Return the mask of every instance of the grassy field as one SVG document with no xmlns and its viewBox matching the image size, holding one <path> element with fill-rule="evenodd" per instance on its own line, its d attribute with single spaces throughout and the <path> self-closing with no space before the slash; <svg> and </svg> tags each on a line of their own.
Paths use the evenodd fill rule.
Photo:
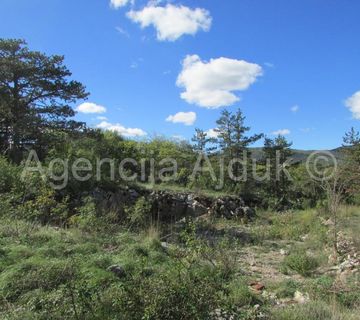
<svg viewBox="0 0 360 320">
<path fill-rule="evenodd" d="M 300 320 L 359 319 L 360 294 L 357 268 L 342 271 L 335 268 L 351 253 L 346 251 L 360 252 L 360 207 L 343 207 L 340 213 L 339 227 L 341 238 L 348 246 L 335 262 L 328 262 L 332 251 L 332 227 L 325 213 L 314 210 L 292 212 L 281 214 L 262 212 L 255 221 L 247 224 L 224 220 L 188 222 L 174 227 L 173 234 L 166 237 L 154 227 L 150 227 L 145 231 L 139 232 L 99 221 L 97 231 L 83 226 L 76 226 L 66 229 L 43 226 L 15 219 L 2 218 L 0 229 L 0 319 L 273 319 Z"/>
</svg>

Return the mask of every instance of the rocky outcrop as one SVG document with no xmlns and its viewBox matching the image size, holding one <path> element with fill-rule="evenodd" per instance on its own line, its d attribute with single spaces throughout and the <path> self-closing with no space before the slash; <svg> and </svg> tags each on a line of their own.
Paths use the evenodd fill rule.
<svg viewBox="0 0 360 320">
<path fill-rule="evenodd" d="M 177 220 L 187 216 L 196 217 L 205 216 L 220 217 L 228 219 L 237 218 L 246 218 L 252 220 L 255 216 L 255 210 L 248 207 L 240 197 L 230 196 L 221 197 L 213 199 L 209 197 L 196 195 L 189 193 L 174 193 L 166 191 L 154 191 L 148 196 L 149 200 L 152 204 L 152 212 L 161 220 Z"/>
<path fill-rule="evenodd" d="M 227 196 L 229 197 L 224 197 L 216 199 L 213 203 L 210 209 L 210 214 L 217 217 L 222 217 L 227 219 L 236 218 L 244 218 L 251 219 L 255 216 L 255 212 L 252 208 L 247 207 L 242 199 L 238 197 L 231 197 Z"/>
<path fill-rule="evenodd" d="M 125 187 L 121 187 L 113 191 L 106 191 L 97 187 L 90 195 L 93 198 L 97 205 L 97 209 L 100 212 L 115 212 L 120 219 L 126 216 L 125 209 L 130 206 L 134 205 L 141 196 L 140 191 L 131 188 Z M 90 194 L 85 194 L 84 197 Z"/>
<path fill-rule="evenodd" d="M 197 197 L 192 194 L 184 193 L 173 193 L 165 191 L 154 191 L 147 197 L 152 206 L 152 212 L 161 220 L 177 220 L 180 218 L 188 216 L 196 217 L 204 215 L 208 213 L 209 209 L 206 205 L 207 203 L 206 199 L 201 199 Z"/>
<path fill-rule="evenodd" d="M 150 214 L 157 220 L 168 222 L 174 222 L 188 216 L 193 217 L 207 216 L 212 217 L 220 217 L 228 219 L 241 218 L 252 219 L 255 215 L 255 211 L 246 205 L 242 198 L 234 196 L 225 196 L 214 198 L 202 195 L 198 195 L 191 193 L 184 193 L 159 190 L 152 191 L 144 189 L 136 188 L 123 187 L 111 192 L 106 192 L 100 189 L 96 189 L 92 195 L 101 211 L 108 211 L 117 212 L 120 218 L 125 216 L 126 208 L 133 206 L 140 197 L 145 197 L 151 208 Z"/>
</svg>

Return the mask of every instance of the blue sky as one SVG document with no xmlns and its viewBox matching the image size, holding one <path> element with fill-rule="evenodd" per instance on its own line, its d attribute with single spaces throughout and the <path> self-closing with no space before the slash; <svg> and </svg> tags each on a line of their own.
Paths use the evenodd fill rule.
<svg viewBox="0 0 360 320">
<path fill-rule="evenodd" d="M 84 105 L 82 110 L 103 111 L 99 106 L 106 108 L 106 113 L 78 113 L 76 117 L 95 127 L 99 125 L 106 129 L 113 129 L 131 135 L 143 135 L 146 131 L 148 137 L 157 134 L 190 138 L 197 127 L 207 130 L 214 128 L 223 106 L 230 104 L 229 110 L 242 109 L 253 132 L 262 132 L 268 135 L 280 130 L 293 142 L 296 149 L 329 149 L 341 145 L 343 133 L 353 126 L 359 128 L 360 108 L 360 18 L 360 0 L 282 0 L 170 1 L 114 0 L 114 5 L 110 6 L 110 0 L 0 0 L 0 36 L 4 38 L 25 38 L 31 48 L 51 54 L 64 54 L 66 64 L 73 73 L 73 78 L 84 83 L 91 94 L 87 102 L 95 105 Z M 187 66 L 183 63 L 187 56 Z"/>
</svg>

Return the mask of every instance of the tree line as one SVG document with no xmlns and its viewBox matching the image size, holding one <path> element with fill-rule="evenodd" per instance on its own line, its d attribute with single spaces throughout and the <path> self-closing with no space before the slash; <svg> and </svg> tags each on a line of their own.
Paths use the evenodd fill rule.
<svg viewBox="0 0 360 320">
<path fill-rule="evenodd" d="M 225 180 L 223 192 L 240 194 L 257 205 L 282 210 L 287 208 L 313 206 L 326 199 L 326 194 L 321 187 L 308 176 L 304 164 L 300 162 L 293 163 L 288 169 L 295 178 L 291 181 L 285 173 L 276 167 L 277 163 L 283 164 L 292 156 L 291 143 L 285 137 L 280 135 L 274 138 L 266 137 L 262 133 L 250 134 L 250 127 L 245 124 L 246 119 L 240 108 L 234 112 L 224 109 L 216 122 L 215 135 L 210 137 L 204 130 L 197 128 L 191 142 L 179 141 L 158 137 L 148 141 L 137 141 L 126 139 L 114 133 L 88 127 L 85 123 L 74 120 L 75 113 L 71 105 L 90 96 L 83 84 L 72 79 L 71 71 L 64 65 L 64 56 L 47 54 L 30 50 L 26 42 L 18 39 L 0 39 L 0 150 L 2 157 L 14 165 L 21 166 L 27 158 L 29 150 L 35 150 L 44 166 L 54 157 L 66 158 L 74 160 L 78 157 L 85 157 L 94 163 L 98 157 L 105 158 L 123 159 L 129 157 L 139 160 L 149 155 L 157 160 L 169 157 L 177 159 L 179 170 L 175 184 L 197 190 L 213 190 L 215 186 L 210 174 L 204 170 L 192 180 L 193 166 L 200 153 L 206 155 L 214 168 L 218 168 L 219 159 L 231 164 L 235 176 L 240 176 L 244 168 L 243 164 L 231 160 L 243 158 L 244 151 L 251 159 L 252 145 L 264 138 L 261 158 L 255 174 L 263 173 L 269 168 L 270 179 L 259 181 L 253 177 L 251 169 L 245 181 Z M 122 183 L 121 179 L 109 181 L 109 167 L 100 181 L 90 180 L 83 184 L 73 180 L 62 194 L 75 198 L 81 190 L 90 190 L 96 187 L 113 188 Z M 360 161 L 360 135 L 354 128 L 344 136 L 344 144 L 347 155 L 347 168 L 358 169 Z M 131 173 L 140 170 L 129 164 L 127 168 Z M 207 164 L 203 158 L 199 165 L 204 168 Z M 146 177 L 139 182 L 148 182 Z"/>
</svg>

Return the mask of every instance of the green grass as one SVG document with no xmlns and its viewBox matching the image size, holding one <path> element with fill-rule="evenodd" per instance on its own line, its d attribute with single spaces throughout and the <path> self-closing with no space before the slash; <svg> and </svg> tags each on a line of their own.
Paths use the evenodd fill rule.
<svg viewBox="0 0 360 320">
<path fill-rule="evenodd" d="M 316 269 L 319 265 L 319 262 L 317 258 L 313 256 L 311 256 L 303 250 L 298 250 L 291 253 L 290 254 L 290 255 L 285 258 L 283 264 L 283 268 L 292 270 L 303 276 L 310 276 Z"/>
<path fill-rule="evenodd" d="M 258 236 L 263 238 L 265 240 L 290 240 L 301 241 L 303 236 L 310 235 L 314 235 L 320 237 L 324 237 L 319 241 L 324 241 L 326 229 L 321 223 L 319 215 L 317 211 L 313 209 L 306 210 L 283 213 L 259 212 L 260 219 L 257 221 L 257 225 L 254 226 L 254 232 L 258 232 Z"/>
<path fill-rule="evenodd" d="M 272 312 L 271 319 L 276 320 L 357 320 L 359 317 L 359 310 L 355 310 L 349 311 L 342 308 L 335 304 L 329 304 L 323 301 L 314 301 L 304 304 L 285 307 L 276 309 Z"/>
<path fill-rule="evenodd" d="M 239 293 L 233 294 L 234 289 L 227 289 L 227 283 L 231 282 L 235 269 L 228 264 L 227 255 L 210 248 L 195 239 L 190 241 L 188 247 L 183 248 L 176 246 L 166 251 L 160 244 L 158 231 L 151 229 L 139 234 L 131 233 L 120 227 L 98 232 L 82 231 L 76 228 L 62 229 L 36 225 L 28 222 L 3 219 L 0 228 L 1 249 L 0 254 L 0 319 L 158 319 L 176 319 L 178 315 L 185 319 L 200 319 L 207 318 L 215 308 L 227 308 L 230 297 L 239 297 Z M 108 269 L 113 265 L 120 265 L 125 271 L 125 278 L 119 278 Z M 247 293 L 243 292 L 243 304 L 248 302 L 245 297 Z"/>
<path fill-rule="evenodd" d="M 0 226 L 0 319 L 210 319 L 216 309 L 227 316 L 236 315 L 235 319 L 257 319 L 260 313 L 271 319 L 321 319 L 356 319 L 360 298 L 356 274 L 350 279 L 346 288 L 336 288 L 333 275 L 317 275 L 318 266 L 324 266 L 325 248 L 329 246 L 329 240 L 326 236 L 327 227 L 323 226 L 318 212 L 313 209 L 284 214 L 260 213 L 260 219 L 245 225 L 237 221 L 224 221 L 220 219 L 187 226 L 181 233 L 180 239 L 165 249 L 161 244 L 161 232 L 154 227 L 134 233 L 122 226 L 100 222 L 95 229 L 75 227 L 65 229 L 31 223 L 20 220 L 2 218 Z M 285 246 L 290 254 L 281 258 L 278 262 L 291 276 L 281 275 L 280 280 L 264 279 L 268 293 L 275 295 L 277 299 L 292 299 L 296 291 L 308 294 L 312 302 L 302 305 L 277 308 L 272 300 L 253 292 L 249 287 L 249 282 L 263 278 L 263 274 L 251 275 L 238 264 L 239 253 L 245 247 L 261 256 L 262 252 L 278 251 Z M 205 234 L 210 230 L 229 230 L 233 228 L 249 232 L 252 238 L 261 237 L 261 241 L 243 243 L 238 239 L 232 238 L 228 232 L 220 233 L 217 241 L 209 245 L 195 236 L 200 231 Z M 355 232 L 360 219 L 359 210 L 354 207 L 344 207 L 339 214 L 341 227 L 346 234 L 352 234 L 355 240 L 360 238 Z M 120 278 L 108 270 L 112 265 L 119 265 L 125 270 L 125 276 Z"/>
<path fill-rule="evenodd" d="M 212 198 L 235 195 L 224 191 L 218 191 L 206 189 L 195 189 L 189 190 L 189 187 L 179 186 L 181 185 L 169 184 L 157 184 L 141 183 L 137 183 L 137 185 L 148 190 L 165 191 L 167 191 L 179 193 L 193 193 L 205 196 Z"/>
</svg>

